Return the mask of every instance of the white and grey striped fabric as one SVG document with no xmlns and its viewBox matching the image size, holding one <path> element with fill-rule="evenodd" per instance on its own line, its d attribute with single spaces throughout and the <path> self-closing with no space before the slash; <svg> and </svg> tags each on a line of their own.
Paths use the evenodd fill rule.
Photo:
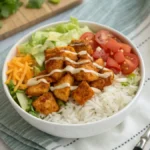
<svg viewBox="0 0 150 150">
<path fill-rule="evenodd" d="M 21 118 L 18 114 L 12 107 L 4 93 L 2 86 L 2 81 L 0 78 L 0 136 L 11 149 L 16 150 L 43 150 L 47 149 L 52 150 L 61 150 L 65 149 L 72 150 L 127 150 L 133 149 L 134 145 L 139 139 L 140 135 L 146 130 L 150 123 L 150 108 L 149 110 L 150 103 L 149 99 L 150 95 L 148 91 L 150 87 L 150 69 L 148 69 L 150 62 L 149 55 L 150 57 L 150 16 L 148 17 L 150 14 L 150 0 L 106 0 L 84 0 L 82 4 L 57 16 L 47 20 L 37 25 L 15 35 L 5 40 L 0 42 L 0 72 L 2 69 L 3 63 L 6 56 L 13 44 L 30 31 L 40 26 L 53 22 L 63 20 L 68 20 L 70 16 L 74 16 L 81 20 L 89 20 L 108 25 L 120 31 L 125 34 L 135 42 L 142 54 L 146 65 L 146 79 L 144 88 L 141 96 L 141 100 L 134 111 L 126 119 L 122 124 L 106 133 L 93 137 L 81 139 L 63 139 L 46 134 L 34 128 Z"/>
</svg>

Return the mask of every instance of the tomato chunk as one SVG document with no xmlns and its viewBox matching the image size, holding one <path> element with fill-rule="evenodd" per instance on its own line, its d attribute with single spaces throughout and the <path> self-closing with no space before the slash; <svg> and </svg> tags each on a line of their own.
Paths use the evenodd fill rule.
<svg viewBox="0 0 150 150">
<path fill-rule="evenodd" d="M 106 44 L 107 51 L 109 51 L 111 55 L 112 55 L 117 52 L 120 48 L 120 44 L 115 40 L 111 38 L 110 38 Z"/>
<path fill-rule="evenodd" d="M 131 53 L 124 53 L 125 59 L 125 60 L 121 66 L 121 69 L 122 73 L 126 75 L 126 74 L 130 74 L 131 73 L 137 68 L 139 64 L 139 60 L 137 56 L 135 54 Z"/>
<path fill-rule="evenodd" d="M 95 41 L 104 49 L 105 49 L 105 45 L 108 41 L 109 39 L 114 37 L 113 34 L 112 35 L 109 31 L 105 30 L 100 30 L 100 31 L 96 33 L 95 37 Z"/>
<path fill-rule="evenodd" d="M 134 64 L 135 68 L 137 68 L 139 64 L 139 60 L 137 55 L 132 53 L 124 53 L 125 58 L 129 60 Z"/>
<path fill-rule="evenodd" d="M 91 32 L 87 32 L 83 34 L 80 38 L 82 40 L 93 40 L 95 35 Z"/>
<path fill-rule="evenodd" d="M 130 53 L 132 48 L 130 48 L 132 47 L 127 44 L 123 43 L 119 43 L 120 45 L 120 49 L 121 49 L 125 52 Z"/>
<path fill-rule="evenodd" d="M 120 64 L 120 63 L 124 62 L 125 58 L 123 52 L 116 52 L 114 56 L 114 58 L 116 61 L 117 62 Z"/>
<path fill-rule="evenodd" d="M 83 34 L 80 38 L 81 40 L 85 40 L 89 41 L 89 43 L 91 46 L 93 50 L 97 50 L 96 49 L 99 45 L 98 44 L 95 40 L 95 35 L 91 32 L 87 32 Z"/>
<path fill-rule="evenodd" d="M 94 40 L 90 40 L 89 43 L 94 51 L 95 51 L 98 46 L 99 46 L 97 42 Z"/>
<path fill-rule="evenodd" d="M 134 64 L 130 61 L 131 60 L 125 59 L 126 60 L 122 63 L 121 68 L 122 73 L 125 75 L 132 73 L 135 69 L 135 68 Z"/>
<path fill-rule="evenodd" d="M 107 59 L 109 55 L 110 54 L 106 53 L 103 49 L 99 50 L 96 50 L 93 54 L 93 58 L 96 59 L 101 58 L 105 61 L 107 61 Z"/>
<path fill-rule="evenodd" d="M 109 57 L 108 57 L 106 65 L 106 67 L 110 68 L 114 68 L 118 70 L 119 72 L 120 70 L 120 66 L 113 58 Z"/>
</svg>

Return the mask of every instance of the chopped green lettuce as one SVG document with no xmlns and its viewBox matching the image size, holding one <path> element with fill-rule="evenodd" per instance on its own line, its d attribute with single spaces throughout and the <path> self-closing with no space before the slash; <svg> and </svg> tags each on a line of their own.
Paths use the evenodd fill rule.
<svg viewBox="0 0 150 150">
<path fill-rule="evenodd" d="M 26 110 L 28 107 L 28 99 L 24 92 L 16 92 L 16 95 L 19 103 L 22 109 L 24 109 L 26 112 Z"/>
<path fill-rule="evenodd" d="M 65 106 L 66 105 L 64 101 L 58 99 L 57 102 L 60 107 L 63 106 Z"/>
<path fill-rule="evenodd" d="M 72 39 L 79 39 L 82 34 L 86 32 L 91 32 L 89 28 L 87 26 L 81 27 L 80 27 L 77 19 L 72 17 L 71 17 L 69 22 L 58 25 L 57 26 L 48 28 L 42 31 L 38 31 L 33 34 L 30 40 L 26 43 L 19 45 L 18 48 L 21 53 L 25 53 L 26 54 L 28 53 L 32 55 L 35 59 L 39 66 L 43 66 L 44 65 L 43 63 L 45 59 L 44 55 L 44 51 L 48 48 L 53 48 L 57 46 L 66 46 L 70 43 Z"/>
<path fill-rule="evenodd" d="M 35 110 L 32 105 L 33 101 L 33 99 L 29 99 L 28 97 L 28 106 L 26 110 L 28 113 L 36 117 L 39 117 L 39 113 L 35 111 Z"/>
<path fill-rule="evenodd" d="M 133 85 L 137 85 L 140 79 L 140 75 L 139 77 L 136 73 L 137 72 L 133 73 L 132 73 L 127 76 L 127 82 L 122 82 L 121 84 L 124 86 L 128 86 L 132 84 Z"/>
</svg>

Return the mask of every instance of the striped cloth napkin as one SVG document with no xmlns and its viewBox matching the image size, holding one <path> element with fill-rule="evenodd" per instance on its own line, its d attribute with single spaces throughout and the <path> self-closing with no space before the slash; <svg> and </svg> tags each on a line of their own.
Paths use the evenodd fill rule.
<svg viewBox="0 0 150 150">
<path fill-rule="evenodd" d="M 94 21 L 99 23 L 106 24 L 122 32 L 132 39 L 139 49 L 144 59 L 146 67 L 146 77 L 144 89 L 143 89 L 139 103 L 130 115 L 126 118 L 124 122 L 115 128 L 111 129 L 107 132 L 93 137 L 80 139 L 65 139 L 52 136 L 42 132 L 33 127 L 23 120 L 13 108 L 5 95 L 2 87 L 2 83 L 0 83 L 0 137 L 11 149 L 16 150 L 64 150 L 62 149 L 69 150 L 120 150 L 128 150 L 132 149 L 139 139 L 140 136 L 146 129 L 150 124 L 150 108 L 149 110 L 150 103 L 149 99 L 150 95 L 148 91 L 150 87 L 150 72 L 149 68 L 150 60 L 149 58 L 150 54 L 149 47 L 150 49 L 150 16 L 148 16 L 150 13 L 150 0 L 118 0 L 114 1 L 110 0 L 85 0 L 82 4 L 75 8 L 50 19 L 39 24 L 16 35 L 5 40 L 0 42 L 1 47 L 0 56 L 0 71 L 2 71 L 3 62 L 12 45 L 24 35 L 35 28 L 43 25 L 49 23 L 56 21 L 69 19 L 70 16 L 74 16 L 81 20 L 87 20 Z"/>
</svg>

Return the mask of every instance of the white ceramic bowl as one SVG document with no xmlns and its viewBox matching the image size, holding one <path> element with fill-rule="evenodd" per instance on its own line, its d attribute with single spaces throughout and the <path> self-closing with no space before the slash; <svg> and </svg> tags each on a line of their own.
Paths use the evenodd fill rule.
<svg viewBox="0 0 150 150">
<path fill-rule="evenodd" d="M 104 29 L 108 30 L 125 42 L 132 46 L 133 50 L 138 56 L 140 61 L 141 79 L 138 91 L 132 101 L 127 106 L 117 113 L 112 116 L 102 120 L 85 124 L 68 124 L 68 125 L 50 122 L 45 121 L 35 117 L 31 115 L 26 112 L 15 102 L 11 96 L 7 87 L 5 84 L 6 78 L 7 62 L 8 62 L 15 56 L 16 52 L 16 46 L 27 41 L 35 31 L 46 29 L 45 28 L 53 26 L 66 22 L 66 21 L 62 22 L 59 22 L 47 25 L 39 28 L 31 32 L 25 36 L 20 40 L 13 46 L 8 54 L 4 63 L 3 72 L 2 71 L 3 84 L 5 92 L 9 100 L 13 106 L 22 118 L 23 118 L 29 123 L 40 130 L 52 135 L 53 135 L 66 138 L 80 138 L 92 136 L 99 134 L 108 130 L 109 129 L 114 127 L 123 121 L 128 114 L 129 114 L 137 102 L 138 100 L 139 95 L 143 87 L 144 78 L 145 76 L 144 68 L 144 64 L 141 56 L 136 47 L 129 39 L 119 32 L 109 27 L 92 22 L 86 21 L 79 21 L 81 26 L 86 25 L 88 25 L 90 29 L 94 31 L 95 32 L 101 30 L 99 29 Z"/>
</svg>

